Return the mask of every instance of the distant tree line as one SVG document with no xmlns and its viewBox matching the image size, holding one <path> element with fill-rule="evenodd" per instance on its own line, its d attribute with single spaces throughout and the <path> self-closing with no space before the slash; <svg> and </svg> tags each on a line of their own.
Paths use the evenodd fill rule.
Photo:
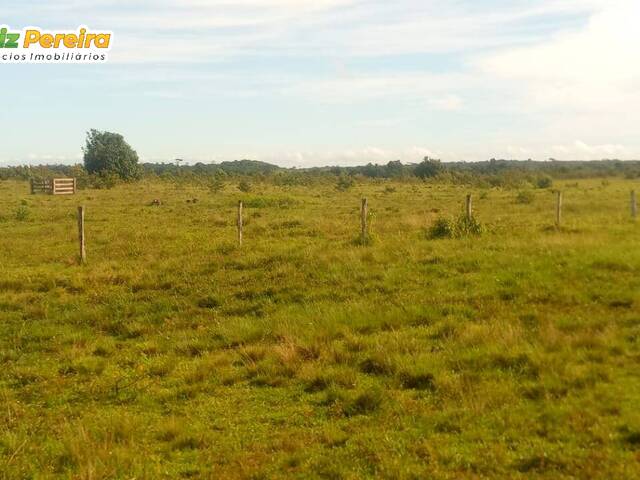
<svg viewBox="0 0 640 480">
<path fill-rule="evenodd" d="M 640 178 L 640 161 L 603 160 L 599 161 L 546 161 L 491 160 L 480 162 L 458 162 L 444 163 L 439 160 L 426 157 L 419 163 L 403 163 L 397 159 L 381 165 L 370 163 L 362 166 L 346 167 L 322 167 L 301 169 L 285 168 L 255 160 L 241 160 L 221 163 L 185 165 L 181 158 L 171 163 L 139 163 L 138 155 L 121 134 L 93 129 L 86 133 L 83 165 L 53 165 L 0 167 L 0 180 L 14 178 L 26 180 L 30 179 L 57 176 L 70 176 L 78 178 L 80 187 L 109 187 L 120 181 L 132 181 L 147 177 L 186 181 L 192 180 L 207 184 L 213 191 L 219 191 L 228 177 L 252 177 L 257 180 L 269 180 L 282 185 L 304 184 L 318 180 L 337 178 L 336 188 L 344 190 L 353 186 L 356 178 L 389 179 L 437 179 L 448 182 L 492 186 L 517 186 L 527 183 L 544 189 L 552 185 L 552 178 L 580 178 L 618 176 Z M 250 184 L 244 181 L 244 191 L 250 189 Z"/>
<path fill-rule="evenodd" d="M 127 175 L 118 175 L 117 170 L 91 171 L 83 165 L 52 165 L 0 167 L 0 179 L 26 179 L 56 176 L 73 176 L 85 180 L 89 185 L 114 182 L 124 179 L 153 178 L 212 181 L 222 181 L 227 178 L 247 177 L 284 184 L 300 184 L 321 179 L 342 179 L 342 184 L 348 186 L 350 181 L 358 178 L 422 180 L 432 179 L 457 183 L 481 184 L 489 186 L 499 186 L 516 185 L 525 182 L 535 184 L 548 177 L 555 179 L 569 179 L 613 177 L 640 178 L 640 161 L 601 160 L 597 161 L 544 161 L 492 160 L 477 162 L 442 162 L 428 157 L 419 163 L 403 163 L 399 161 L 392 161 L 382 165 L 370 163 L 361 166 L 345 167 L 331 166 L 299 169 L 281 167 L 260 161 L 244 160 L 208 164 L 200 163 L 186 165 L 175 162 L 168 163 L 118 164 L 118 168 L 123 168 Z M 124 148 L 128 156 L 136 153 L 124 147 L 117 148 Z"/>
<path fill-rule="evenodd" d="M 595 161 L 564 161 L 502 160 L 492 159 L 487 161 L 471 162 L 444 162 L 426 157 L 422 162 L 403 164 L 399 161 L 393 161 L 383 165 L 369 163 L 363 166 L 349 167 L 324 167 L 306 170 L 311 171 L 330 172 L 336 175 L 360 175 L 373 178 L 392 178 L 407 177 L 430 178 L 451 175 L 464 176 L 468 174 L 479 176 L 490 176 L 514 174 L 545 174 L 557 178 L 587 178 L 613 176 L 625 176 L 633 178 L 640 176 L 640 161 L 603 160 Z"/>
</svg>

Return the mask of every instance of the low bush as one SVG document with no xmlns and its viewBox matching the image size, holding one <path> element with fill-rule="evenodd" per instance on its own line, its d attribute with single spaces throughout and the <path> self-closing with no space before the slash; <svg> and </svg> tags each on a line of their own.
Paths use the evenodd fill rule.
<svg viewBox="0 0 640 480">
<path fill-rule="evenodd" d="M 243 203 L 246 208 L 260 209 L 265 208 L 274 208 L 287 209 L 299 206 L 300 202 L 295 198 L 286 196 L 270 197 L 256 197 L 247 198 Z"/>
<path fill-rule="evenodd" d="M 538 177 L 536 180 L 536 187 L 540 189 L 545 189 L 550 188 L 553 186 L 553 182 L 552 178 L 546 175 L 545 175 Z"/>
<path fill-rule="evenodd" d="M 250 192 L 252 189 L 251 184 L 248 182 L 244 180 L 238 184 L 238 188 L 241 192 L 246 193 Z"/>
<path fill-rule="evenodd" d="M 88 189 L 109 189 L 113 188 L 121 182 L 120 176 L 112 172 L 105 172 L 98 174 L 88 174 L 80 172 L 76 178 L 77 180 L 77 187 L 79 190 Z"/>
<path fill-rule="evenodd" d="M 534 200 L 534 196 L 533 192 L 527 190 L 523 190 L 523 191 L 518 192 L 517 197 L 516 195 L 515 203 L 520 204 L 529 204 L 533 203 Z"/>
<path fill-rule="evenodd" d="M 208 181 L 207 186 L 208 188 L 211 193 L 219 193 L 223 191 L 225 187 L 225 183 L 222 179 L 217 176 Z"/>
<path fill-rule="evenodd" d="M 470 218 L 465 215 L 460 215 L 456 222 L 456 236 L 460 237 L 472 235 L 481 235 L 484 231 L 484 226 L 474 217 L 470 217 Z"/>
<path fill-rule="evenodd" d="M 463 214 L 455 219 L 444 217 L 438 217 L 429 230 L 428 235 L 430 239 L 449 238 L 460 238 L 472 235 L 479 235 L 483 233 L 486 228 L 474 217 L 469 218 Z"/>
<path fill-rule="evenodd" d="M 438 217 L 434 223 L 429 230 L 429 237 L 433 239 L 442 238 L 453 238 L 455 235 L 455 225 L 453 220 L 449 218 L 443 217 Z"/>
<path fill-rule="evenodd" d="M 340 191 L 344 191 L 348 190 L 354 186 L 355 184 L 354 180 L 350 177 L 345 176 L 341 176 L 338 180 L 336 185 L 336 189 Z"/>
</svg>

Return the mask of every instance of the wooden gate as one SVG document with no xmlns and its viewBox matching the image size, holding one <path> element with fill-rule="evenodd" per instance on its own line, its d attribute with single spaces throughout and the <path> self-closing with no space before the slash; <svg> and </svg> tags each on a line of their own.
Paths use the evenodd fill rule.
<svg viewBox="0 0 640 480">
<path fill-rule="evenodd" d="M 52 178 L 50 179 L 31 179 L 31 194 L 36 194 L 40 193 L 56 195 L 75 194 L 76 192 L 76 178 Z"/>
</svg>

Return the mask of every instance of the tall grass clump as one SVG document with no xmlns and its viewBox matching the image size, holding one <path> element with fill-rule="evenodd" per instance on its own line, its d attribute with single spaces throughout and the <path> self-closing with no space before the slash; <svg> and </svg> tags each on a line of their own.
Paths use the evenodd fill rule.
<svg viewBox="0 0 640 480">
<path fill-rule="evenodd" d="M 16 209 L 15 214 L 15 219 L 18 221 L 27 221 L 29 218 L 30 214 L 29 210 L 26 205 L 22 204 Z"/>
<path fill-rule="evenodd" d="M 469 236 L 480 235 L 485 231 L 485 227 L 474 217 L 467 217 L 464 213 L 456 218 L 444 217 L 438 217 L 434 223 L 430 228 L 427 235 L 432 239 L 455 238 L 460 238 Z"/>
</svg>

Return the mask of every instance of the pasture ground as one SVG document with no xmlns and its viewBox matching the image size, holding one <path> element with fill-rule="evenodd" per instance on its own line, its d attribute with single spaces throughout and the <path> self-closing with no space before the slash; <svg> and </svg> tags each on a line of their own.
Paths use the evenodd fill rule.
<svg viewBox="0 0 640 480">
<path fill-rule="evenodd" d="M 550 190 L 534 190 L 518 199 L 518 189 L 473 189 L 437 183 L 367 182 L 341 193 L 331 185 L 280 187 L 256 182 L 251 193 L 241 193 L 230 183 L 218 194 L 195 185 L 154 181 L 102 190 L 85 190 L 72 197 L 30 196 L 26 182 L 0 182 L 0 478 L 154 479 L 163 478 L 640 478 L 640 222 L 633 224 L 629 212 L 630 180 L 581 180 L 555 183 L 564 191 L 564 227 L 554 229 L 554 196 Z M 487 230 L 479 237 L 432 240 L 425 233 L 438 216 L 459 214 L 467 191 L 474 194 L 474 211 Z M 77 266 L 76 206 L 86 205 L 87 265 Z M 369 197 L 372 243 L 358 246 L 360 196 Z M 235 204 L 242 197 L 245 203 L 245 242 L 240 250 L 235 243 Z M 157 197 L 162 206 L 148 205 Z"/>
</svg>

